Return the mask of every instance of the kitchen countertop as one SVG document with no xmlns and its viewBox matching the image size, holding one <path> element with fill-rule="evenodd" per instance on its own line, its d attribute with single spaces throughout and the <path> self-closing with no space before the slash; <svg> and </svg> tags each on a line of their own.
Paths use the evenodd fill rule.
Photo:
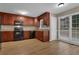
<svg viewBox="0 0 79 59">
<path fill-rule="evenodd" d="M 33 26 L 23 26 L 23 30 L 26 31 L 46 31 L 50 30 L 49 27 L 43 27 L 41 28 Z M 0 31 L 14 31 L 14 26 L 1 26 L 1 30 Z"/>
<path fill-rule="evenodd" d="M 49 29 L 49 27 L 42 28 L 34 27 L 27 27 L 25 28 L 24 26 L 24 31 L 48 31 Z"/>
</svg>

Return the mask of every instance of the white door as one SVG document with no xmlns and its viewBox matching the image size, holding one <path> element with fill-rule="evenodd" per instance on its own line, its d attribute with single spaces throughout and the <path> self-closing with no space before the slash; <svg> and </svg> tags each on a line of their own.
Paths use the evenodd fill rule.
<svg viewBox="0 0 79 59">
<path fill-rule="evenodd" d="M 58 21 L 58 26 L 59 24 L 58 29 L 58 34 L 59 32 L 58 39 L 61 40 L 62 40 L 66 42 L 74 44 L 79 45 L 79 14 L 73 14 L 75 15 L 71 15 L 64 17 L 60 17 Z"/>
<path fill-rule="evenodd" d="M 70 30 L 69 32 L 70 28 L 69 30 L 70 26 L 69 27 L 70 24 L 69 17 L 64 17 L 66 18 L 60 18 L 59 21 L 59 39 L 64 40 L 69 40 L 70 38 L 70 34 L 69 36 Z"/>
</svg>

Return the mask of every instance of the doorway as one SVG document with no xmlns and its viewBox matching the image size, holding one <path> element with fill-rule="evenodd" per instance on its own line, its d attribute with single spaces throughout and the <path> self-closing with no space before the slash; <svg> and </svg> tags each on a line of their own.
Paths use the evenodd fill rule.
<svg viewBox="0 0 79 59">
<path fill-rule="evenodd" d="M 69 43 L 79 45 L 79 14 L 77 13 L 78 14 L 73 14 L 65 16 L 60 17 L 58 21 L 59 26 L 58 27 L 58 39 Z"/>
</svg>

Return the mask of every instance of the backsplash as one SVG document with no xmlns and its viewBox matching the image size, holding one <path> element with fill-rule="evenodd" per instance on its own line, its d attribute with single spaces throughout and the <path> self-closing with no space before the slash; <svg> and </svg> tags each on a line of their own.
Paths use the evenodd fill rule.
<svg viewBox="0 0 79 59">
<path fill-rule="evenodd" d="M 6 25 L 1 25 L 1 31 L 14 31 L 14 26 Z"/>
<path fill-rule="evenodd" d="M 14 26 L 8 25 L 1 25 L 1 31 L 14 31 Z M 30 30 L 35 30 L 36 27 L 32 26 L 23 26 L 23 30 L 25 31 Z"/>
</svg>

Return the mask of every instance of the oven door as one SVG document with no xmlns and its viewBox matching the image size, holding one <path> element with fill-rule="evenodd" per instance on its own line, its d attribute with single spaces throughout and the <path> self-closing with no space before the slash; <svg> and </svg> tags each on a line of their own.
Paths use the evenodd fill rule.
<svg viewBox="0 0 79 59">
<path fill-rule="evenodd" d="M 23 40 L 23 31 L 14 31 L 14 39 L 15 41 L 19 40 Z"/>
</svg>

